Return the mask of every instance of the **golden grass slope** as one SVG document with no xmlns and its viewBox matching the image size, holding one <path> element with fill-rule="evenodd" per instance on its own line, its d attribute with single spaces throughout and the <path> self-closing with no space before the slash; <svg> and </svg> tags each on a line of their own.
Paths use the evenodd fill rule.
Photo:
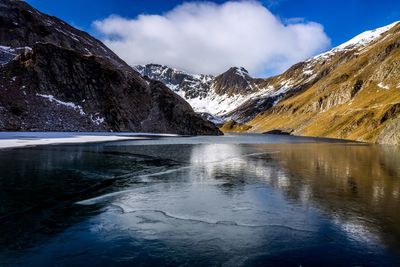
<svg viewBox="0 0 400 267">
<path fill-rule="evenodd" d="M 367 46 L 361 49 L 355 49 L 339 53 L 322 62 L 315 63 L 314 70 L 318 79 L 298 92 L 289 95 L 272 108 L 262 113 L 238 128 L 232 127 L 231 131 L 265 132 L 276 129 L 289 131 L 297 135 L 326 137 L 357 140 L 375 143 L 383 143 L 400 144 L 400 24 L 397 25 Z M 289 74 L 285 73 L 280 76 L 286 76 Z"/>
</svg>

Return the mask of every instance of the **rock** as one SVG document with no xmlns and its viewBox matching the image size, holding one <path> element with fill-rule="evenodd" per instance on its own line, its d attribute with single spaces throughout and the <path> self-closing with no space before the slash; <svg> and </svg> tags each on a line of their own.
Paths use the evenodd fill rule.
<svg viewBox="0 0 400 267">
<path fill-rule="evenodd" d="M 238 68 L 239 67 L 233 67 L 224 73 L 217 76 L 213 81 L 213 86 L 214 90 L 217 95 L 225 95 L 230 96 L 239 95 L 246 95 L 251 93 L 257 91 L 257 87 L 254 84 L 253 78 L 251 77 L 246 69 L 242 67 Z"/>
<path fill-rule="evenodd" d="M 287 131 L 276 129 L 274 130 L 269 131 L 262 133 L 264 134 L 279 135 L 291 135 L 291 133 Z"/>
<path fill-rule="evenodd" d="M 224 132 L 244 132 L 249 130 L 253 127 L 248 125 L 239 123 L 233 120 L 229 120 L 231 121 L 228 121 L 219 128 Z"/>
<path fill-rule="evenodd" d="M 145 79 L 100 42 L 87 34 L 72 27 L 58 19 L 41 13 L 22 1 L 5 0 L 0 3 L 0 45 L 11 48 L 15 55 L 14 59 L 0 66 L 0 124 L 1 130 L 32 131 L 123 131 L 172 133 L 188 135 L 207 134 L 221 134 L 215 125 L 203 119 L 180 97 L 172 92 L 162 83 Z"/>
<path fill-rule="evenodd" d="M 382 131 L 379 136 L 378 141 L 378 142 L 382 144 L 399 145 L 400 143 L 400 118 L 396 118 L 398 119 L 393 120 L 390 122 L 388 124 Z"/>
</svg>

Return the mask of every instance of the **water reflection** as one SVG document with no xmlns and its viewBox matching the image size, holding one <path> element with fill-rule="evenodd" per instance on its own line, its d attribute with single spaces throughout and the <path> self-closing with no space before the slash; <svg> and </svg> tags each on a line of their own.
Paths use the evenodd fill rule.
<svg viewBox="0 0 400 267">
<path fill-rule="evenodd" d="M 395 247 L 399 252 L 400 240 L 400 214 L 395 211 L 400 209 L 398 194 L 400 187 L 400 152 L 399 147 L 355 145 L 313 144 L 307 145 L 279 146 L 280 152 L 275 158 L 283 170 L 289 174 L 292 182 L 283 190 L 288 197 L 296 199 L 303 199 L 300 188 L 307 187 L 307 199 L 320 208 L 335 218 L 335 222 L 355 238 L 371 239 L 372 237 L 381 236 L 386 242 L 395 243 Z"/>
<path fill-rule="evenodd" d="M 398 148 L 347 143 L 309 143 L 273 144 L 273 136 L 264 143 L 244 142 L 239 135 L 235 140 L 211 143 L 208 139 L 176 145 L 162 144 L 158 141 L 144 145 L 121 143 L 100 145 L 36 148 L 0 152 L 0 196 L 2 223 L 0 230 L 0 261 L 12 265 L 41 266 L 45 265 L 78 266 L 83 262 L 89 266 L 163 265 L 290 266 L 333 266 L 344 265 L 397 266 L 400 253 L 400 199 L 400 152 Z M 17 212 L 10 221 L 9 214 L 21 210 L 22 206 L 28 211 Z M 258 140 L 266 137 L 257 136 Z"/>
</svg>

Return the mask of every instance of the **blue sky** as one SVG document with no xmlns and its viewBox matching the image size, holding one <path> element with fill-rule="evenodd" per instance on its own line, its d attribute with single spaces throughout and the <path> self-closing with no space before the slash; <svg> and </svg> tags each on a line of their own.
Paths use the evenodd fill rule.
<svg viewBox="0 0 400 267">
<path fill-rule="evenodd" d="M 309 21 L 314 21 L 320 23 L 324 26 L 326 32 L 332 41 L 332 45 L 336 46 L 363 31 L 375 28 L 389 24 L 394 21 L 400 20 L 400 1 L 396 0 L 286 0 L 264 0 L 260 1 L 271 10 L 275 14 L 283 19 L 290 18 L 303 18 Z M 125 17 L 135 17 L 140 14 L 160 14 L 169 10 L 181 3 L 191 1 L 171 0 L 28 0 L 27 2 L 44 12 L 61 18 L 71 24 L 87 31 L 91 32 L 91 23 L 95 20 L 104 18 L 112 14 L 118 14 Z M 214 0 L 213 2 L 219 3 L 228 2 L 223 0 Z"/>
<path fill-rule="evenodd" d="M 285 23 L 296 21 L 300 23 L 315 22 L 322 25 L 324 33 L 330 40 L 329 45 L 321 46 L 312 50 L 314 54 L 319 53 L 322 47 L 326 50 L 330 47 L 338 45 L 366 30 L 386 25 L 400 19 L 400 1 L 396 0 L 274 0 L 260 0 L 256 2 L 263 5 L 276 17 Z M 145 14 L 155 14 L 162 15 L 185 2 L 205 2 L 203 1 L 159 0 L 27 0 L 31 5 L 45 13 L 59 17 L 74 26 L 89 32 L 97 37 L 101 37 L 98 30 L 93 27 L 93 22 L 97 20 L 103 20 L 113 14 L 135 21 L 138 15 Z M 261 75 L 275 74 L 297 61 L 309 57 L 311 52 L 307 50 L 302 57 L 288 59 L 279 67 L 269 59 L 263 63 L 271 67 L 262 69 L 254 67 L 254 73 Z M 223 0 L 213 0 L 214 3 L 221 4 L 228 2 Z M 174 64 L 178 67 L 184 68 L 186 64 Z M 274 59 L 279 61 L 280 55 L 276 55 Z M 111 47 L 114 51 L 118 52 L 117 47 Z M 191 71 L 203 71 L 195 68 Z M 172 64 L 166 60 L 164 64 Z M 124 58 L 129 64 L 129 59 Z M 104 27 L 100 30 L 104 33 Z M 109 46 L 115 45 L 109 42 Z"/>
</svg>

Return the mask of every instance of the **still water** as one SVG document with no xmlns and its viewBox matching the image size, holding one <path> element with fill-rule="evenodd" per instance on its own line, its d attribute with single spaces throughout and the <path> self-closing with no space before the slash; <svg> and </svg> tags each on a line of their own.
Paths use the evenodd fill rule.
<svg viewBox="0 0 400 267">
<path fill-rule="evenodd" d="M 44 146 L 0 151 L 0 266 L 255 266 L 400 266 L 400 148 L 318 139 L 265 135 L 234 135 L 221 137 L 194 137 L 105 143 L 101 144 Z"/>
</svg>

